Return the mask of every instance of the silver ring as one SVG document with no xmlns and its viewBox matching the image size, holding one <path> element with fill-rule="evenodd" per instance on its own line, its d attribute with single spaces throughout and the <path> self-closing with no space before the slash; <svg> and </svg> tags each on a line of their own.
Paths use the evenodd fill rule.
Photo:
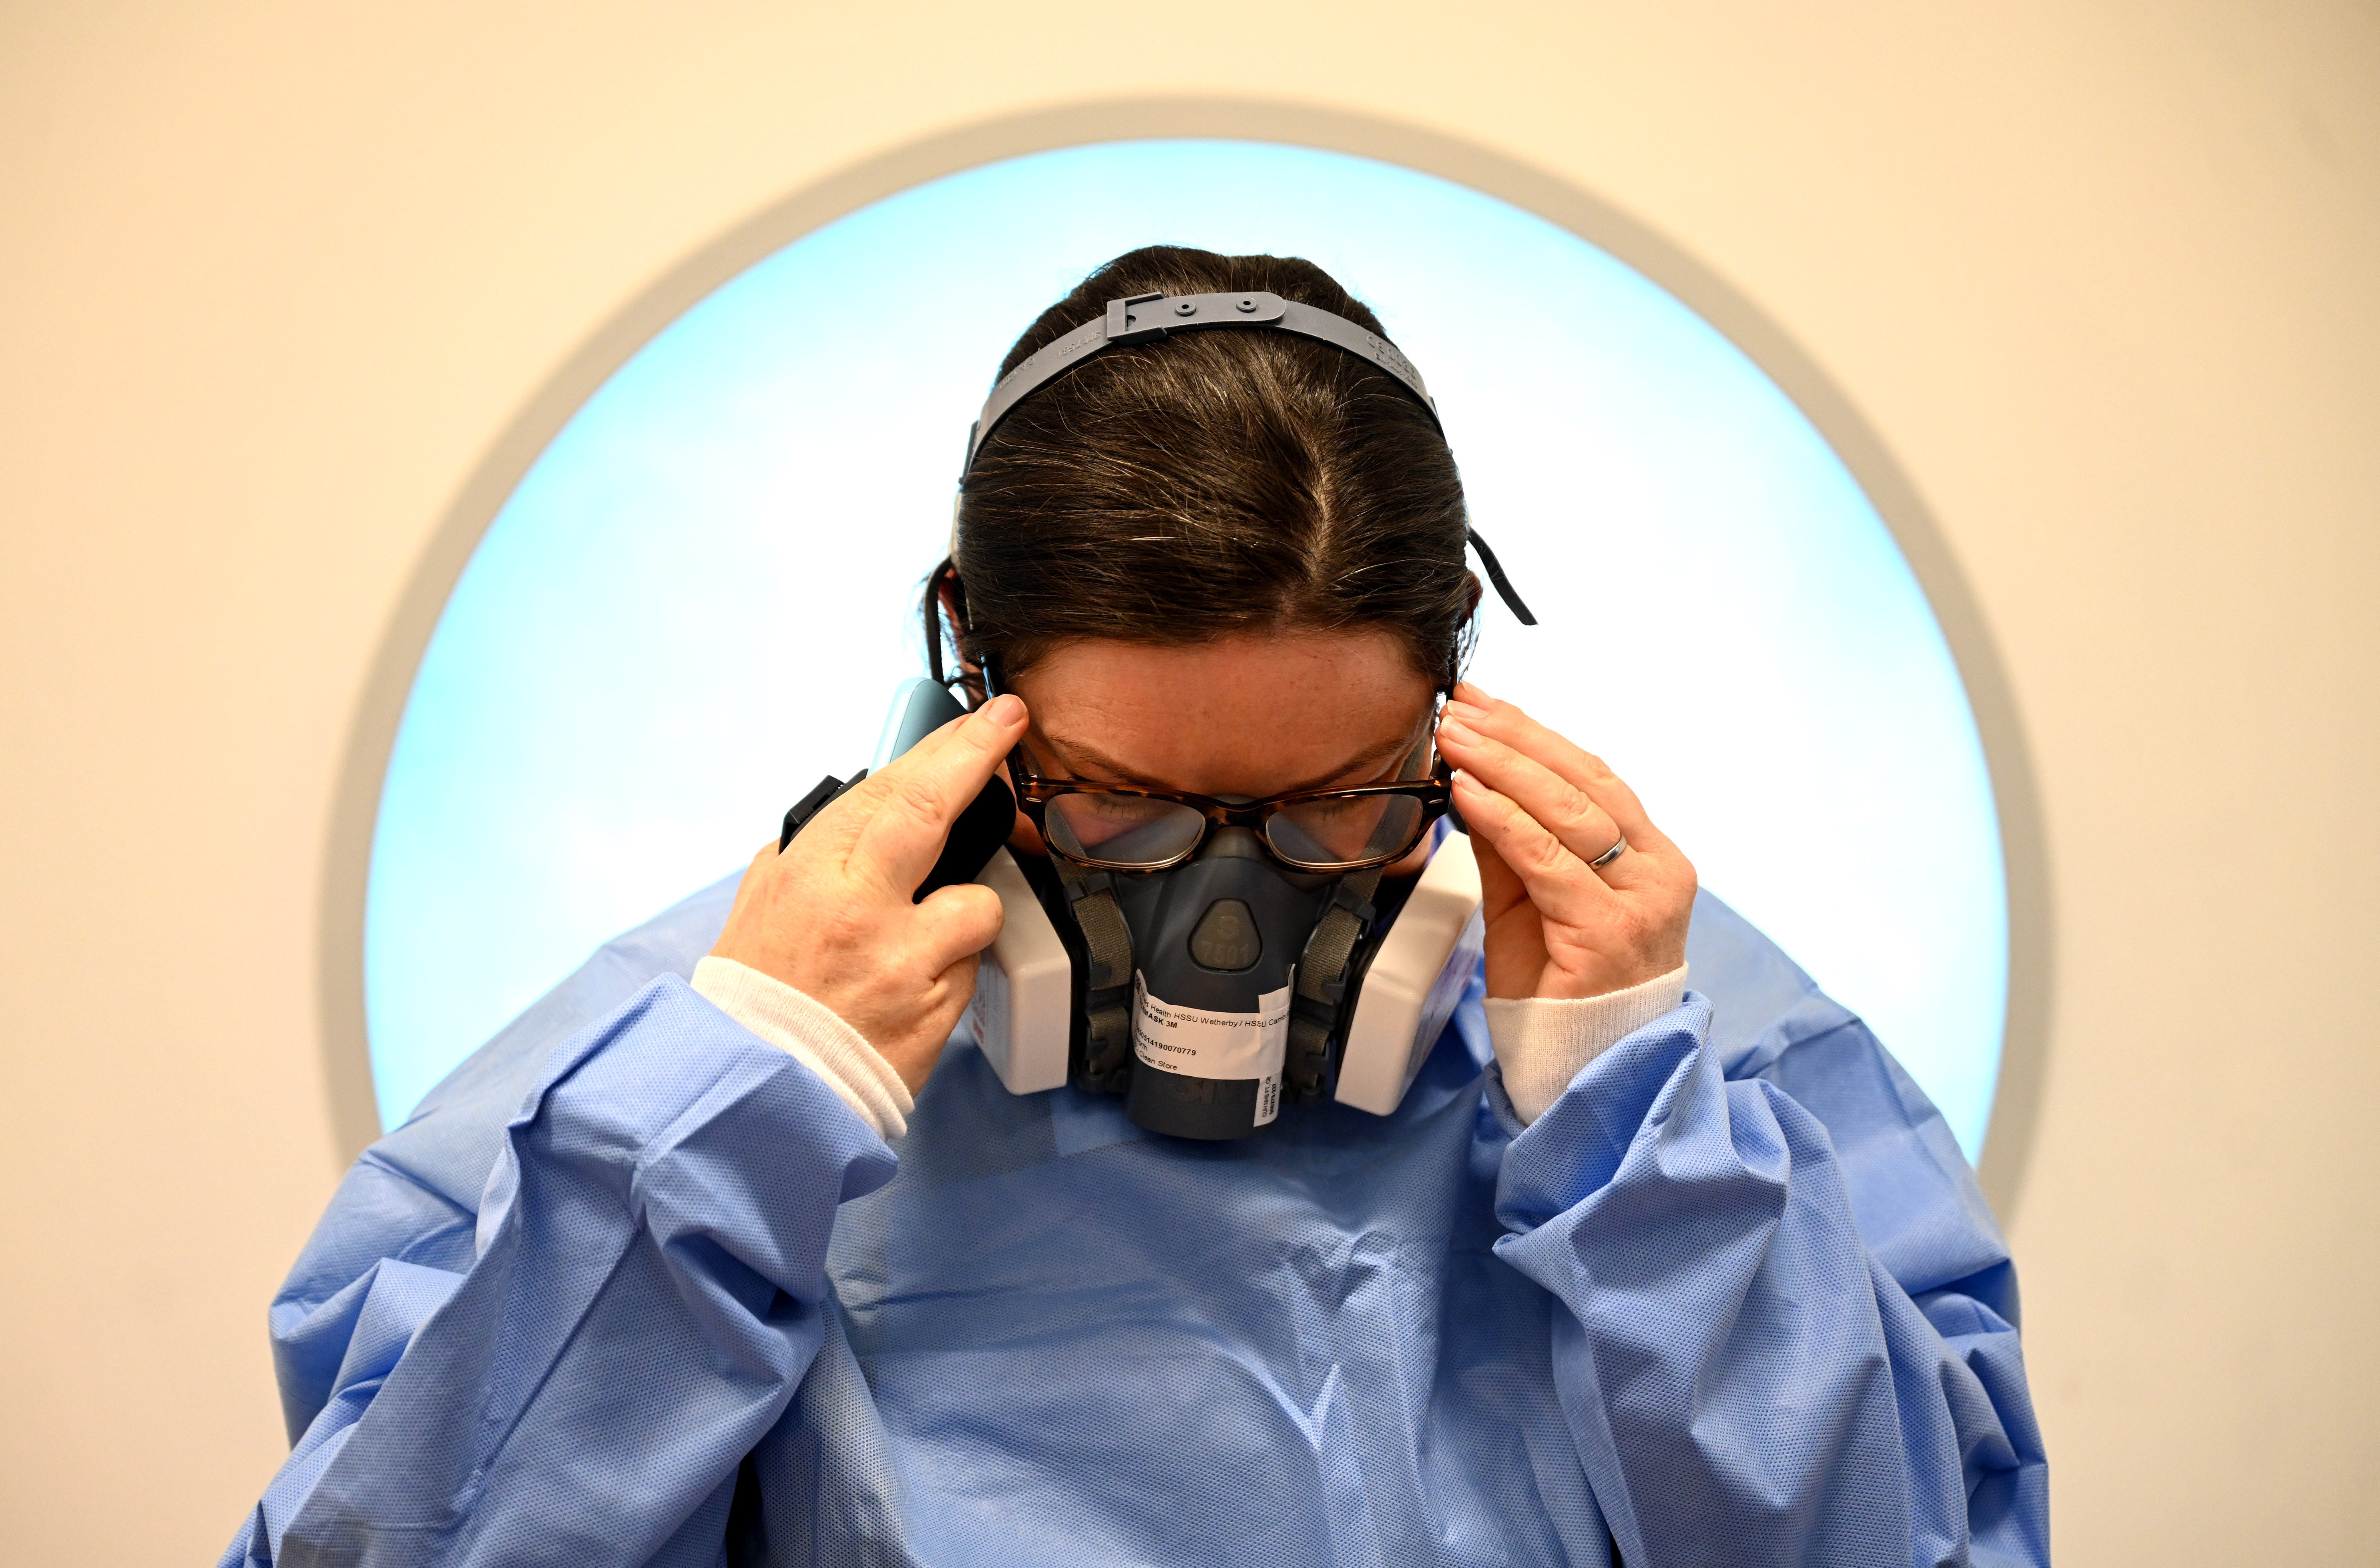
<svg viewBox="0 0 2380 1568">
<path fill-rule="evenodd" d="M 1590 869 L 1598 870 L 1619 858 L 1630 847 L 1623 834 L 1609 849 L 1588 863 Z"/>
</svg>

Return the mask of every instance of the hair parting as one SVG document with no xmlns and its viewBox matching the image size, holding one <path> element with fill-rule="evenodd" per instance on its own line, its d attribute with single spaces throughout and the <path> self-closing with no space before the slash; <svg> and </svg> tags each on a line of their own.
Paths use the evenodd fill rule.
<svg viewBox="0 0 2380 1568">
<path fill-rule="evenodd" d="M 1383 371 L 1342 349 L 1288 334 L 1238 331 L 1192 334 L 1108 349 L 1017 404 L 978 452 L 955 518 L 953 554 L 927 577 L 924 599 L 930 672 L 942 681 L 945 626 L 960 656 L 956 677 L 980 699 L 984 669 L 1010 680 L 1062 642 L 1098 638 L 1185 646 L 1245 633 L 1388 632 L 1431 681 L 1451 687 L 1468 655 L 1481 587 L 1464 561 L 1469 531 L 1459 473 L 1432 417 Z M 1120 297 L 1263 290 L 1342 316 L 1386 337 L 1376 316 L 1318 266 L 1301 259 L 1152 247 L 1116 257 L 1041 315 L 1009 351 L 1002 375 Z"/>
</svg>

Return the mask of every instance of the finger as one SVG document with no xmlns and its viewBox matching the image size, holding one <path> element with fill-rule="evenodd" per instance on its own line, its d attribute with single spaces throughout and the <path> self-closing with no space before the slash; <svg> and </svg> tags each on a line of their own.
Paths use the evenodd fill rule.
<svg viewBox="0 0 2380 1568">
<path fill-rule="evenodd" d="M 1526 889 L 1529 899 L 1546 919 L 1564 925 L 1589 927 L 1600 925 L 1611 917 L 1619 895 L 1520 806 L 1466 772 L 1457 772 L 1453 785 L 1457 807 L 1477 840 L 1483 837 Z"/>
<path fill-rule="evenodd" d="M 935 974 L 920 993 L 922 1004 L 896 1036 L 876 1044 L 879 1051 L 892 1065 L 912 1095 L 920 1094 L 943 1052 L 952 1031 L 975 994 L 978 959 L 967 954 Z"/>
<path fill-rule="evenodd" d="M 937 1057 L 953 1028 L 975 994 L 980 973 L 979 954 L 965 954 L 934 974 L 920 992 L 915 1039 L 931 1042 L 932 1055 Z"/>
<path fill-rule="evenodd" d="M 1522 881 L 1484 837 L 1474 833 L 1468 843 L 1480 874 L 1488 995 L 1504 1000 L 1532 996 L 1548 962 L 1541 916 L 1530 903 Z"/>
<path fill-rule="evenodd" d="M 969 953 L 958 958 L 938 974 L 934 982 L 935 1006 L 940 1033 L 945 1037 L 973 998 L 980 978 L 980 956 Z"/>
<path fill-rule="evenodd" d="M 1616 822 L 1633 848 L 1656 854 L 1674 847 L 1651 820 L 1634 792 L 1599 758 L 1529 715 L 1516 704 L 1497 699 L 1471 683 L 1462 683 L 1445 710 L 1448 716 L 1535 758 L 1595 799 Z"/>
<path fill-rule="evenodd" d="M 1673 852 L 1675 846 L 1650 819 L 1633 790 L 1600 758 L 1531 717 L 1519 705 L 1496 699 L 1471 683 L 1461 683 L 1444 710 L 1446 716 L 1536 759 L 1586 794 L 1612 818 L 1633 849 L 1650 856 Z"/>
<path fill-rule="evenodd" d="M 1475 730 L 1456 717 L 1441 722 L 1439 745 L 1451 762 L 1521 807 L 1583 863 L 1590 863 L 1609 851 L 1620 839 L 1621 829 L 1592 797 L 1539 760 Z"/>
<path fill-rule="evenodd" d="M 917 906 L 913 931 L 928 967 L 939 971 L 990 946 L 1003 926 L 1004 913 L 999 895 L 988 887 L 967 882 L 940 889 Z"/>
<path fill-rule="evenodd" d="M 1480 876 L 1484 918 L 1491 925 L 1508 909 L 1524 901 L 1527 893 L 1522 881 L 1483 834 L 1470 834 L 1471 850 Z"/>
<path fill-rule="evenodd" d="M 980 958 L 971 953 L 957 959 L 938 974 L 930 986 L 926 1027 L 928 1037 L 937 1042 L 933 1055 L 938 1058 L 941 1048 L 975 995 L 980 978 Z M 933 1062 L 929 1057 L 926 1064 L 929 1072 Z M 911 1085 L 913 1094 L 922 1085 Z"/>
<path fill-rule="evenodd" d="M 1026 714 L 1022 700 L 1003 693 L 978 711 L 947 723 L 862 783 L 872 808 L 853 839 L 846 866 L 877 878 L 905 897 L 924 881 L 941 853 L 953 821 L 978 796 L 1025 732 Z"/>
</svg>

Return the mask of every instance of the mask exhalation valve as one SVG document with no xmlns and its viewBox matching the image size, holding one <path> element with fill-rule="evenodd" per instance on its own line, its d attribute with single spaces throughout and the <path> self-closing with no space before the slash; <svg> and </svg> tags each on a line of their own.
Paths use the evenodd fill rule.
<svg viewBox="0 0 2380 1568">
<path fill-rule="evenodd" d="M 1253 967 L 1263 954 L 1263 944 L 1254 914 L 1245 903 L 1236 898 L 1219 898 L 1209 905 L 1189 940 L 1191 957 L 1204 968 L 1225 972 L 1240 972 Z"/>
</svg>

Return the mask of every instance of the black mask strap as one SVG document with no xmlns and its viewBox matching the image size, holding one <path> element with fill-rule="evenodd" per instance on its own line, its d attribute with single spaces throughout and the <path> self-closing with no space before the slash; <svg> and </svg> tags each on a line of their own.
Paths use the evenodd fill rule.
<svg viewBox="0 0 2380 1568">
<path fill-rule="evenodd" d="M 1298 964 L 1284 1068 L 1284 1088 L 1291 1104 L 1320 1104 L 1330 1086 L 1328 1069 L 1331 1044 L 1346 1028 L 1345 1004 L 1353 963 L 1378 914 L 1371 900 L 1386 868 L 1376 867 L 1345 875 L 1333 889 L 1330 901 L 1311 930 Z"/>
<path fill-rule="evenodd" d="M 1483 537 L 1474 529 L 1466 529 L 1467 541 L 1477 554 L 1497 593 L 1522 625 L 1533 626 L 1538 623 L 1512 587 L 1498 559 Z"/>
<path fill-rule="evenodd" d="M 1083 868 L 1053 853 L 1048 862 L 1057 877 L 1086 948 L 1079 1001 L 1084 1023 L 1084 1049 L 1077 1086 L 1095 1092 L 1123 1093 L 1129 1086 L 1133 1059 L 1132 989 L 1135 971 L 1132 931 L 1117 899 L 1112 874 Z"/>
</svg>

